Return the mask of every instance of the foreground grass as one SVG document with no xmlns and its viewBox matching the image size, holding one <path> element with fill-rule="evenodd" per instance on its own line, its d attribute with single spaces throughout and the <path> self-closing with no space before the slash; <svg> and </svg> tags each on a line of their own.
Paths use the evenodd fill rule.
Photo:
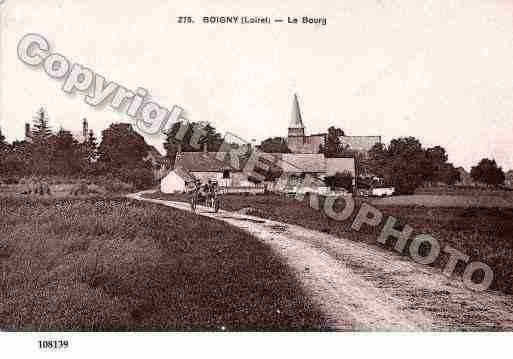
<svg viewBox="0 0 513 359">
<path fill-rule="evenodd" d="M 250 236 L 223 223 L 161 206 L 128 201 L 123 198 L 62 200 L 54 199 L 0 198 L 0 327 L 4 330 L 291 330 L 325 330 L 323 318 L 305 297 L 294 278 L 268 248 Z"/>
<path fill-rule="evenodd" d="M 398 221 L 396 228 L 400 229 L 407 224 L 414 228 L 413 238 L 416 234 L 430 234 L 440 241 L 442 245 L 448 244 L 470 256 L 470 261 L 479 261 L 487 263 L 492 269 L 495 277 L 491 287 L 509 294 L 513 294 L 513 208 L 431 208 L 420 206 L 409 206 L 375 205 L 383 212 L 385 220 L 388 216 L 394 216 Z M 376 242 L 385 221 L 376 227 L 364 226 L 357 233 L 350 228 L 357 211 L 346 221 L 336 221 L 330 218 L 322 211 L 315 210 L 309 206 L 308 197 L 303 201 L 275 195 L 249 196 L 225 195 L 221 203 L 223 209 L 235 211 L 245 208 L 251 208 L 248 214 L 302 226 L 353 240 L 383 246 Z M 152 195 L 161 198 L 188 201 L 187 195 L 169 195 L 156 193 Z M 448 256 L 441 255 L 433 265 L 441 268 L 445 266 Z M 335 203 L 334 209 L 339 212 L 344 205 L 343 199 Z M 456 267 L 456 274 L 462 274 L 464 267 L 461 263 Z M 395 243 L 392 238 L 384 247 L 391 249 Z M 355 198 L 357 210 L 363 201 Z M 323 208 L 323 197 L 319 208 Z"/>
</svg>

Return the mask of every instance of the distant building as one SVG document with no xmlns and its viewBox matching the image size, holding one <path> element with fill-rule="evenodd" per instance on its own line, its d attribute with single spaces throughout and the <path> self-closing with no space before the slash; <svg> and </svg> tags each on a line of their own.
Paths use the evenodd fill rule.
<svg viewBox="0 0 513 359">
<path fill-rule="evenodd" d="M 301 113 L 298 99 L 296 94 L 294 94 L 292 110 L 292 118 L 288 128 L 287 145 L 292 153 L 311 153 L 319 153 L 320 145 L 325 145 L 327 134 L 325 133 L 316 134 L 307 136 L 305 133 L 305 128 Z M 381 136 L 340 136 L 340 141 L 347 149 L 363 156 L 363 157 L 367 157 L 368 153 L 373 146 L 378 143 L 381 143 Z"/>
<path fill-rule="evenodd" d="M 276 183 L 275 189 L 282 190 L 288 187 L 301 186 L 299 185 L 307 186 L 312 188 L 325 186 L 324 181 L 325 177 L 334 175 L 338 172 L 349 172 L 353 178 L 353 186 L 356 186 L 356 171 L 354 158 L 327 158 L 322 154 L 276 154 L 278 157 L 278 165 L 284 172 Z"/>
<path fill-rule="evenodd" d="M 292 153 L 319 153 L 320 146 L 325 144 L 326 138 L 326 134 L 321 134 L 306 136 L 305 133 L 305 127 L 303 123 L 298 100 L 296 93 L 293 100 L 292 115 L 288 130 L 287 145 Z"/>
<path fill-rule="evenodd" d="M 175 163 L 175 168 L 184 168 L 197 179 L 204 183 L 210 180 L 215 180 L 221 187 L 254 187 L 256 184 L 248 180 L 248 174 L 243 172 L 244 166 L 242 165 L 238 168 L 233 167 L 230 162 L 230 157 L 217 152 L 209 152 L 204 151 L 200 152 L 183 152 L 177 153 Z M 217 158 L 226 158 L 226 160 L 220 160 Z"/>
<path fill-rule="evenodd" d="M 288 129 L 288 135 L 286 141 L 288 147 L 292 153 L 277 153 L 273 154 L 276 166 L 282 170 L 281 176 L 273 183 L 265 183 L 269 188 L 280 191 L 292 186 L 306 185 L 313 187 L 325 187 L 324 178 L 340 172 L 350 172 L 353 178 L 353 187 L 356 183 L 356 173 L 355 158 L 326 158 L 323 153 L 319 153 L 320 147 L 326 143 L 326 133 L 306 135 L 297 95 L 294 94 L 291 120 Z M 232 168 L 229 155 L 210 152 L 183 152 L 179 150 L 176 155 L 175 166 L 178 172 L 167 176 L 163 181 L 178 183 L 184 182 L 181 169 L 185 169 L 189 174 L 203 182 L 210 180 L 215 180 L 223 187 L 256 187 L 254 183 L 248 180 L 248 173 L 243 171 L 245 165 L 240 165 L 240 168 Z M 343 136 L 340 141 L 355 152 L 365 154 L 377 143 L 381 141 L 380 136 Z M 229 158 L 222 161 L 218 158 Z"/>
<path fill-rule="evenodd" d="M 513 170 L 511 170 L 507 172 L 505 174 L 505 186 L 513 189 Z"/>
<path fill-rule="evenodd" d="M 182 167 L 175 167 L 175 169 L 170 172 L 164 177 L 162 179 L 160 185 L 161 192 L 166 193 L 185 192 L 193 186 L 195 181 L 196 181 L 196 177 L 186 169 Z"/>
</svg>

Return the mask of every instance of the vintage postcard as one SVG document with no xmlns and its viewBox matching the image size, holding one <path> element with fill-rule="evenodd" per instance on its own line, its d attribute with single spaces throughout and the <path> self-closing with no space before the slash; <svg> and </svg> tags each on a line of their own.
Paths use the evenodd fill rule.
<svg viewBox="0 0 513 359">
<path fill-rule="evenodd" d="M 252 345 L 255 356 L 283 355 L 284 340 L 301 355 L 319 355 L 322 340 L 343 340 L 348 353 L 383 356 L 389 339 L 406 348 L 403 338 L 422 332 L 401 356 L 424 347 L 435 348 L 438 339 L 455 354 L 476 355 L 500 344 L 474 346 L 496 337 L 488 334 L 451 336 L 456 332 L 512 332 L 513 321 L 513 1 L 432 0 L 258 1 L 208 1 L 2 0 L 0 8 L 0 284 L 0 345 L 15 345 L 17 339 L 32 353 L 85 353 L 86 347 L 106 348 L 111 337 L 131 355 L 133 343 L 169 345 L 171 339 L 188 347 L 179 356 L 234 355 Z M 254 344 L 264 331 L 277 351 L 265 352 L 265 344 Z M 449 332 L 435 339 L 432 332 Z M 444 341 L 450 337 L 467 344 Z"/>
</svg>

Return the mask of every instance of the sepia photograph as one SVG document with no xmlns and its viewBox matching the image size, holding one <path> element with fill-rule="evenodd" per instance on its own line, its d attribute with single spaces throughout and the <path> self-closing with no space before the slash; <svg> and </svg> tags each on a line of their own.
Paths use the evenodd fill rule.
<svg viewBox="0 0 513 359">
<path fill-rule="evenodd" d="M 32 353 L 81 353 L 98 340 L 98 353 L 109 354 L 107 341 L 112 339 L 130 353 L 130 345 L 182 342 L 179 356 L 235 355 L 252 345 L 255 357 L 286 355 L 284 342 L 301 356 L 335 355 L 324 341 L 370 357 L 388 355 L 387 345 L 414 348 L 452 348 L 452 355 L 485 353 L 499 334 L 505 344 L 513 328 L 513 1 L 501 0 L 370 0 L 318 1 L 148 0 L 144 2 L 48 0 L 2 0 L 0 8 L 0 345 L 22 345 Z"/>
</svg>

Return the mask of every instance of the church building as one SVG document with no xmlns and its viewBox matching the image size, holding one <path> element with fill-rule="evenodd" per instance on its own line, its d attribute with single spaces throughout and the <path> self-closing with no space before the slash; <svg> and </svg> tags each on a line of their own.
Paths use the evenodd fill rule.
<svg viewBox="0 0 513 359">
<path fill-rule="evenodd" d="M 287 145 L 292 153 L 305 154 L 319 153 L 320 146 L 325 144 L 327 134 L 323 133 L 310 135 L 305 135 L 305 128 L 300 109 L 298 98 L 294 93 L 291 121 L 288 128 Z M 339 138 L 342 145 L 347 149 L 364 157 L 367 157 L 368 153 L 373 146 L 378 143 L 381 143 L 381 136 L 342 136 Z"/>
</svg>

